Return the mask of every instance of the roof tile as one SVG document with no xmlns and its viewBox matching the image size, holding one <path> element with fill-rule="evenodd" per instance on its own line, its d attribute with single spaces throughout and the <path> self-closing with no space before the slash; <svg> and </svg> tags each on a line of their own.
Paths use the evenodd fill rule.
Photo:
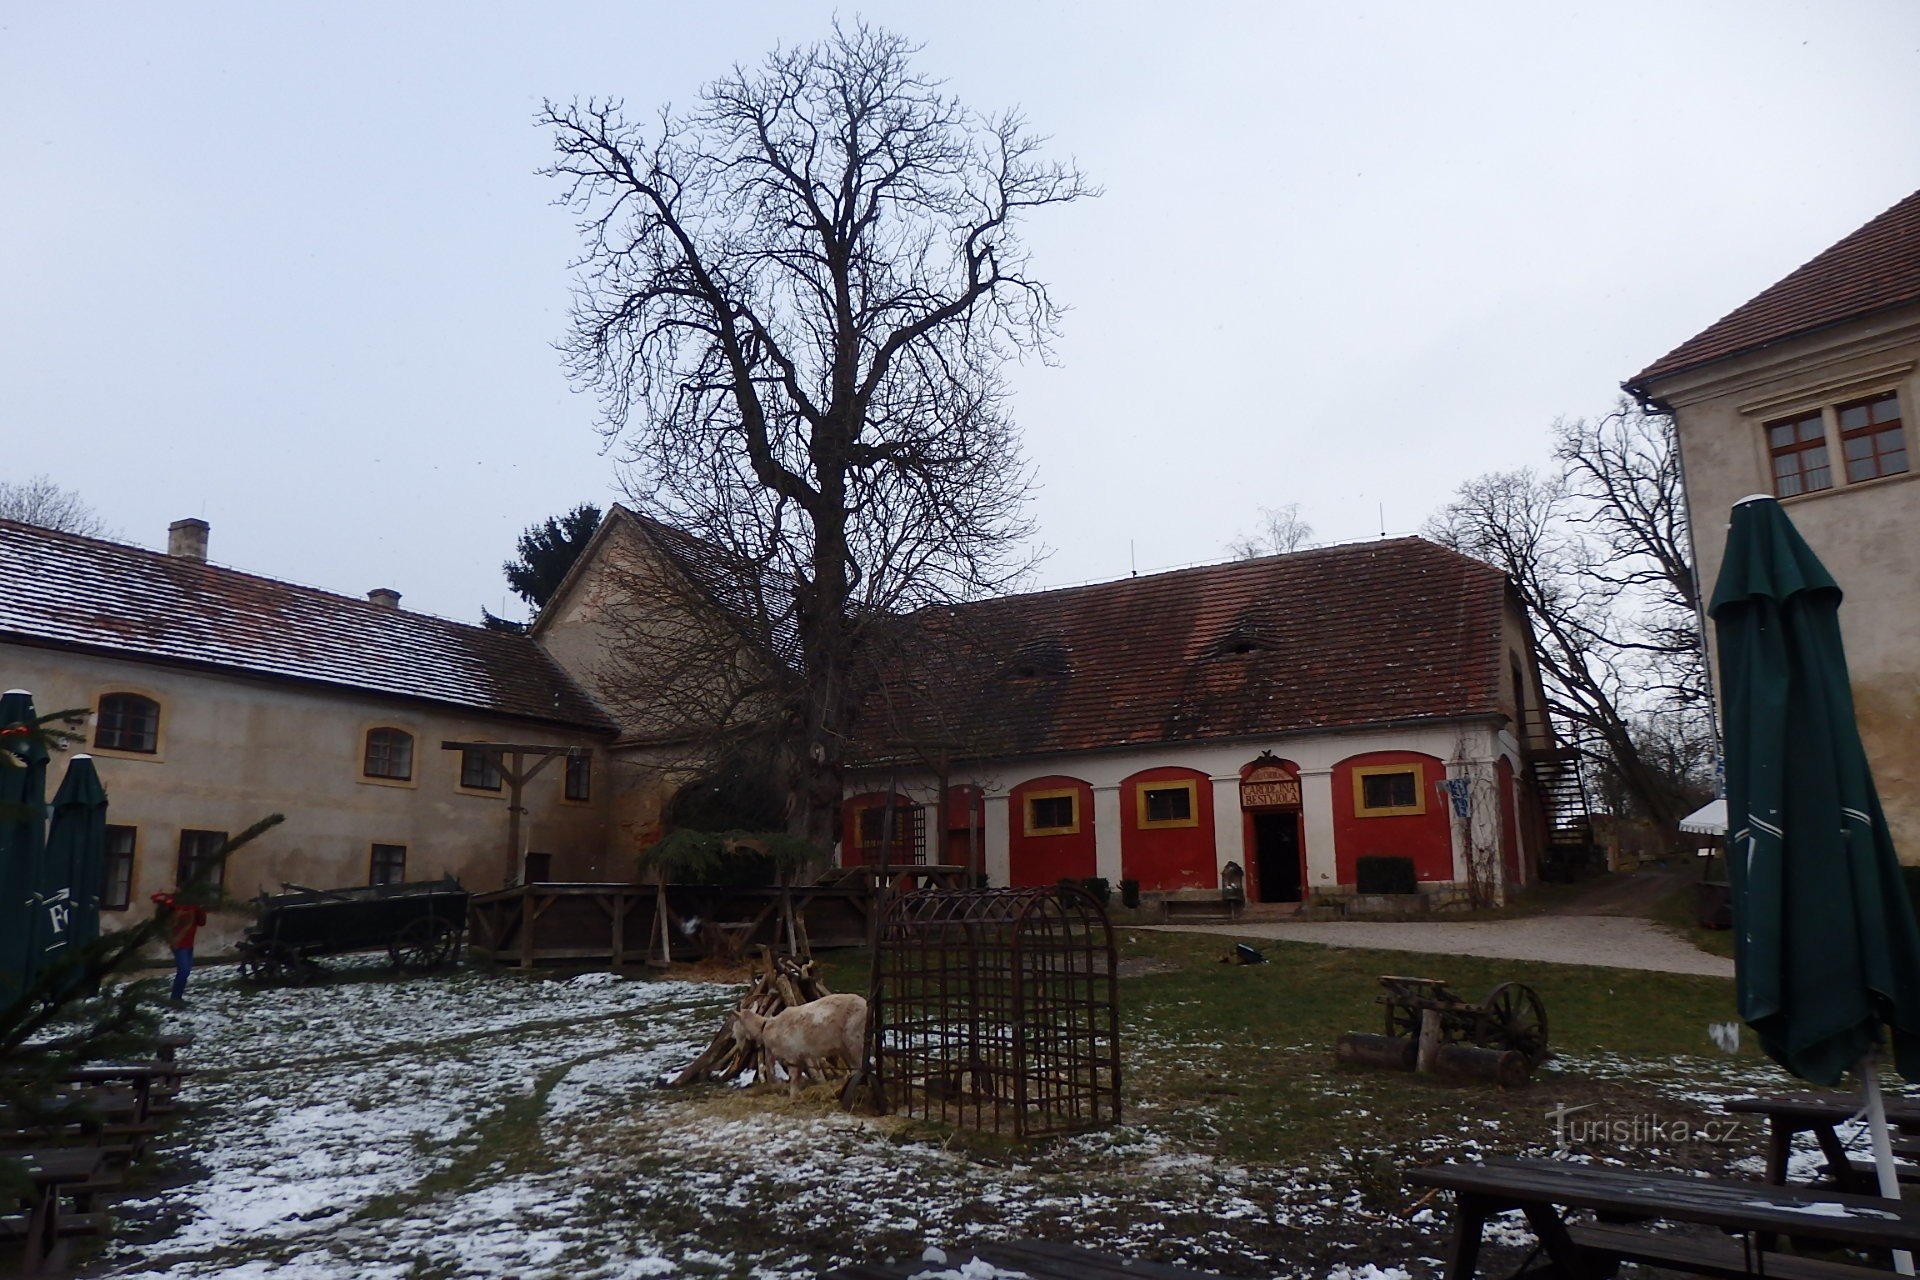
<svg viewBox="0 0 1920 1280">
<path fill-rule="evenodd" d="M 1909 196 L 1634 376 L 1627 385 L 1638 391 L 1655 379 L 1765 346 L 1816 329 L 1894 306 L 1920 301 L 1920 191 Z"/>
<path fill-rule="evenodd" d="M 204 665 L 442 703 L 488 713 L 610 730 L 607 718 L 533 640 L 140 548 L 0 520 L 0 639 L 75 646 L 144 660 Z"/>
</svg>

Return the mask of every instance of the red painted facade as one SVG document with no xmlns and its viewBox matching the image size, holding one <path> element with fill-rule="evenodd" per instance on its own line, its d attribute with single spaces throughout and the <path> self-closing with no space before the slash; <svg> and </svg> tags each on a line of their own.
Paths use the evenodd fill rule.
<svg viewBox="0 0 1920 1280">
<path fill-rule="evenodd" d="M 1521 856 L 1514 772 L 1511 763 L 1504 755 L 1495 764 L 1496 784 L 1499 792 L 1501 857 L 1508 885 L 1517 887 L 1524 883 L 1521 868 Z"/>
<path fill-rule="evenodd" d="M 1030 780 L 1015 787 L 1008 798 L 1009 866 L 1009 887 L 1030 887 L 1052 885 L 1062 878 L 1082 879 L 1096 876 L 1095 838 L 1092 787 L 1079 779 L 1055 775 Z M 1074 792 L 1077 832 L 1027 835 L 1028 798 L 1035 793 L 1064 791 Z"/>
<path fill-rule="evenodd" d="M 878 847 L 863 848 L 860 838 L 861 815 L 866 811 L 883 808 L 888 800 L 885 792 L 869 792 L 846 798 L 841 805 L 841 865 L 851 867 L 880 862 Z M 908 834 L 911 830 L 912 812 L 917 804 L 907 796 L 896 794 L 894 798 L 896 813 L 895 851 L 889 861 L 896 862 L 919 861 L 918 854 L 908 844 Z"/>
<path fill-rule="evenodd" d="M 1247 875 L 1247 895 L 1249 902 L 1269 901 L 1268 886 L 1263 885 L 1255 823 L 1256 813 L 1291 817 L 1295 827 L 1299 856 L 1298 878 L 1303 900 L 1305 896 L 1307 855 L 1305 838 L 1304 805 L 1290 808 L 1276 808 L 1253 811 L 1242 809 L 1244 865 Z M 1280 760 L 1279 765 L 1297 784 L 1301 776 L 1298 764 L 1290 760 Z M 1240 769 L 1242 779 L 1261 766 L 1261 762 L 1251 762 Z"/>
<path fill-rule="evenodd" d="M 1349 885 L 1354 883 L 1358 858 L 1365 856 L 1412 857 L 1419 881 L 1451 881 L 1454 877 L 1450 825 L 1446 798 L 1436 792 L 1435 784 L 1446 776 L 1445 764 L 1437 758 L 1417 752 L 1383 751 L 1349 757 L 1335 765 L 1332 778 L 1333 820 L 1337 881 Z M 1385 816 L 1361 816 L 1356 812 L 1355 777 L 1356 769 L 1417 763 L 1421 768 L 1416 790 L 1425 808 L 1423 813 Z"/>
<path fill-rule="evenodd" d="M 1143 770 L 1124 779 L 1121 788 L 1122 877 L 1138 880 L 1141 890 L 1148 892 L 1217 888 L 1218 884 L 1212 786 L 1207 774 L 1187 768 L 1165 767 Z M 1140 821 L 1140 792 L 1145 788 L 1169 782 L 1193 782 L 1194 825 L 1142 828 Z"/>
</svg>

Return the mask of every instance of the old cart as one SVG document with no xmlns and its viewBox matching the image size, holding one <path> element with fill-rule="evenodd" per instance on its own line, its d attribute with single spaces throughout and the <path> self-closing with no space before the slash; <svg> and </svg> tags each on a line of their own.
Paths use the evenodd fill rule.
<svg viewBox="0 0 1920 1280">
<path fill-rule="evenodd" d="M 1386 1036 L 1419 1040 L 1425 1012 L 1436 1012 L 1443 1042 L 1520 1053 L 1535 1068 L 1549 1057 L 1547 1013 L 1542 999 L 1530 986 L 1515 982 L 1498 983 L 1478 1004 L 1464 999 L 1449 989 L 1443 980 L 1389 975 L 1379 978 L 1385 992 L 1376 999 L 1384 1007 Z"/>
<path fill-rule="evenodd" d="M 259 896 L 260 919 L 238 944 L 241 978 L 257 982 L 308 980 L 322 973 L 319 957 L 385 949 L 396 970 L 423 973 L 455 962 L 467 922 L 469 895 L 451 876 L 440 881 L 321 890 L 289 885 L 285 893 Z"/>
</svg>

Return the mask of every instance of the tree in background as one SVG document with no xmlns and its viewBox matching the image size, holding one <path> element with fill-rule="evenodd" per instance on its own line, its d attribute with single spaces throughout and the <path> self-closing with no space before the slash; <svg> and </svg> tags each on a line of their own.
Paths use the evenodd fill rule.
<svg viewBox="0 0 1920 1280">
<path fill-rule="evenodd" d="M 1029 483 L 1000 370 L 1010 358 L 1047 352 L 1061 312 L 1030 269 L 1017 226 L 1032 211 L 1095 194 L 1073 165 L 1047 161 L 1017 112 L 986 116 L 964 107 L 911 65 L 917 49 L 899 36 L 858 22 L 813 45 L 775 52 L 754 70 L 738 68 L 707 86 L 692 109 L 631 122 L 617 101 L 545 105 L 558 153 L 551 168 L 585 241 L 567 356 L 573 377 L 600 395 L 604 435 L 626 446 L 626 488 L 637 509 L 692 535 L 734 569 L 742 588 L 730 624 L 756 688 L 752 714 L 780 737 L 778 756 L 795 799 L 792 830 L 828 843 L 853 708 L 862 696 L 857 662 L 873 621 L 921 606 L 1000 591 L 1022 571 Z"/>
<path fill-rule="evenodd" d="M 537 614 L 557 590 L 600 524 L 603 512 L 593 503 L 582 503 L 560 517 L 550 517 L 527 528 L 516 541 L 517 556 L 502 565 L 510 588 Z M 483 621 L 489 629 L 524 633 L 526 625 L 498 617 L 483 609 Z"/>
<path fill-rule="evenodd" d="M 1272 508 L 1260 507 L 1260 525 L 1253 534 L 1238 536 L 1228 544 L 1228 553 L 1238 559 L 1248 559 L 1297 551 L 1311 544 L 1314 533 L 1313 526 L 1302 517 L 1300 503 L 1294 502 Z"/>
<path fill-rule="evenodd" d="M 1536 653 L 1552 714 L 1600 767 L 1602 796 L 1614 811 L 1648 818 L 1668 829 L 1710 792 L 1714 736 L 1683 495 L 1671 421 L 1622 401 L 1613 413 L 1596 420 L 1561 420 L 1552 429 L 1558 472 L 1546 475 L 1531 469 L 1490 473 L 1468 481 L 1424 529 L 1427 537 L 1500 568 L 1513 580 L 1534 622 Z"/>
<path fill-rule="evenodd" d="M 0 519 L 13 520 L 54 530 L 89 537 L 108 537 L 108 529 L 103 520 L 81 497 L 77 490 L 61 489 L 49 476 L 42 474 L 23 482 L 0 481 Z"/>
</svg>

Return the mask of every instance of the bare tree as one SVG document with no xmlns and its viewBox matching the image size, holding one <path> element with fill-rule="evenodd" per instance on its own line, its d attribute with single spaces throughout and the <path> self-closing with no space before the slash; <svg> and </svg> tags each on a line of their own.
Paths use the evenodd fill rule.
<svg viewBox="0 0 1920 1280">
<path fill-rule="evenodd" d="M 104 521 L 81 497 L 77 490 L 62 489 L 48 476 L 43 473 L 23 482 L 0 481 L 0 519 L 12 520 L 87 537 L 107 537 L 108 530 Z"/>
<path fill-rule="evenodd" d="M 1697 595 L 1670 423 L 1623 403 L 1614 413 L 1594 421 L 1560 421 L 1553 428 L 1560 473 L 1545 476 L 1530 469 L 1486 474 L 1465 483 L 1424 529 L 1429 538 L 1502 568 L 1512 579 L 1534 622 L 1536 653 L 1552 713 L 1612 774 L 1607 791 L 1668 828 L 1697 800 L 1703 743 L 1711 740 L 1710 699 L 1698 630 Z"/>
<path fill-rule="evenodd" d="M 801 834 L 827 839 L 855 688 L 853 662 L 869 620 L 927 604 L 997 591 L 1022 571 L 1029 479 L 1006 403 L 1001 366 L 1022 353 L 1046 354 L 1061 312 L 1030 270 L 1017 225 L 1028 212 L 1095 193 L 1073 165 L 1047 161 L 1017 112 L 985 117 L 960 105 L 910 65 L 917 49 L 899 36 L 858 23 L 808 47 L 775 52 L 754 70 L 738 68 L 708 86 L 690 112 L 663 111 L 649 127 L 628 120 L 619 102 L 546 103 L 540 119 L 556 136 L 553 166 L 585 240 L 567 355 L 574 379 L 599 393 L 605 435 L 622 446 L 627 492 L 641 511 L 690 532 L 747 575 L 767 612 L 748 641 L 791 637 L 791 652 L 762 652 L 761 665 L 787 664 L 793 677 L 778 694 Z"/>
<path fill-rule="evenodd" d="M 1294 502 L 1272 508 L 1260 507 L 1260 525 L 1252 535 L 1239 535 L 1228 544 L 1228 553 L 1238 559 L 1247 559 L 1296 551 L 1310 545 L 1314 534 L 1313 526 L 1302 517 L 1300 503 Z"/>
</svg>

